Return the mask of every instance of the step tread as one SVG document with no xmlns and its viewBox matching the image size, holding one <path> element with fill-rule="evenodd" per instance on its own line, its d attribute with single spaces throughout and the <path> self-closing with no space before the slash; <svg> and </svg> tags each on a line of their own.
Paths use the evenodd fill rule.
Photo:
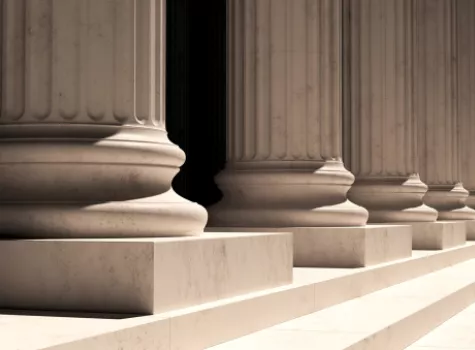
<svg viewBox="0 0 475 350">
<path fill-rule="evenodd" d="M 213 347 L 212 350 L 257 349 L 306 349 L 344 349 L 411 315 L 468 286 L 475 286 L 475 259 L 444 269 L 364 296 L 281 324 L 236 340 Z"/>
<path fill-rule="evenodd" d="M 409 350 L 440 350 L 449 349 L 453 350 L 458 349 L 475 349 L 475 304 L 473 304 L 444 323 L 406 349 Z"/>
</svg>

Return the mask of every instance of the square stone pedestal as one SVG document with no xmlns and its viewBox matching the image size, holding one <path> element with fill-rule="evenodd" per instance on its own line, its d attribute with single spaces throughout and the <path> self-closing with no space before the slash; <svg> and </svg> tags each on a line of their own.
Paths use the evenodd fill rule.
<svg viewBox="0 0 475 350">
<path fill-rule="evenodd" d="M 235 230 L 247 232 L 251 231 L 258 232 L 283 231 L 294 232 L 294 267 L 324 267 L 347 268 L 363 267 L 405 258 L 412 257 L 412 228 L 408 225 L 369 225 L 360 227 L 298 227 L 276 228 L 210 228 L 206 230 L 225 232 Z"/>
<path fill-rule="evenodd" d="M 413 249 L 418 250 L 437 250 L 446 249 L 458 246 L 464 245 L 466 241 L 466 221 L 437 221 L 435 222 L 412 223 L 413 229 Z"/>
<path fill-rule="evenodd" d="M 106 239 L 0 240 L 0 309 L 17 309 L 84 312 L 138 314 L 150 314 L 168 311 L 289 284 L 292 282 L 292 237 L 291 233 L 231 234 L 208 233 L 198 237 L 159 238 L 153 239 Z"/>
<path fill-rule="evenodd" d="M 475 220 L 467 220 L 466 222 L 465 220 L 466 228 L 466 239 L 471 241 L 475 241 Z"/>
</svg>

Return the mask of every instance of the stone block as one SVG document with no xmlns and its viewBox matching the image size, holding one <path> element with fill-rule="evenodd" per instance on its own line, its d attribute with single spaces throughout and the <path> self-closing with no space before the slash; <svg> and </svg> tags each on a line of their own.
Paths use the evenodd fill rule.
<svg viewBox="0 0 475 350">
<path fill-rule="evenodd" d="M 437 221 L 435 222 L 430 222 L 412 223 L 413 229 L 413 249 L 418 250 L 439 250 L 464 245 L 466 241 L 466 225 L 465 221 Z"/>
<path fill-rule="evenodd" d="M 466 222 L 465 220 L 466 228 L 466 239 L 472 241 L 474 241 L 475 239 L 475 220 L 467 220 Z"/>
<path fill-rule="evenodd" d="M 253 231 L 257 232 L 278 231 L 294 232 L 294 267 L 331 267 L 346 268 L 363 267 L 410 257 L 412 252 L 412 228 L 408 225 L 367 225 L 359 227 L 297 227 L 275 228 L 234 228 L 245 232 Z M 234 229 L 220 227 L 209 230 L 229 231 Z"/>
<path fill-rule="evenodd" d="M 154 314 L 215 301 L 226 298 L 285 285 L 292 283 L 292 237 L 291 233 L 241 234 L 229 234 L 209 233 L 198 237 L 181 237 L 148 239 L 90 239 L 6 240 L 0 241 L 0 309 L 58 310 L 63 311 L 139 314 Z"/>
</svg>

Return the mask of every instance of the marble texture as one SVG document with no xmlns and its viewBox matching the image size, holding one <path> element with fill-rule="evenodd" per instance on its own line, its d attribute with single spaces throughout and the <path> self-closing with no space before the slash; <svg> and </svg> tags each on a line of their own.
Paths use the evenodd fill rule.
<svg viewBox="0 0 475 350">
<path fill-rule="evenodd" d="M 411 257 L 412 248 L 411 225 L 367 225 L 363 227 L 285 227 L 277 228 L 251 227 L 227 228 L 223 227 L 207 228 L 207 231 L 233 232 L 237 230 L 242 232 L 257 231 L 269 232 L 276 231 L 287 231 L 293 233 L 294 249 L 294 267 L 345 267 L 350 268 L 368 266 L 404 258 Z"/>
<path fill-rule="evenodd" d="M 92 314 L 93 321 L 81 331 L 76 325 L 86 324 L 63 314 L 62 320 L 51 319 L 52 315 L 32 319 L 27 316 L 12 316 L 0 317 L 0 339 L 9 339 L 9 343 L 0 343 L 3 350 L 40 350 L 33 344 L 40 344 L 43 350 L 81 350 L 85 349 L 110 350 L 157 350 L 200 350 L 306 315 L 319 311 L 422 276 L 474 258 L 475 254 L 475 243 L 469 243 L 465 246 L 441 251 L 415 251 L 411 258 L 365 268 L 348 269 L 294 268 L 294 281 L 292 285 L 262 291 L 157 315 L 119 319 L 97 320 Z M 30 337 L 24 336 L 26 331 Z"/>
<path fill-rule="evenodd" d="M 475 304 L 473 304 L 429 333 L 407 348 L 409 350 L 454 350 L 461 349 L 466 350 L 475 349 L 475 334 L 473 327 L 475 320 Z"/>
<path fill-rule="evenodd" d="M 456 97 L 457 109 L 459 121 L 458 128 L 461 169 L 461 180 L 466 188 L 469 192 L 469 196 L 466 202 L 467 206 L 475 209 L 475 163 L 472 158 L 473 150 L 475 147 L 475 47 L 475 37 L 473 34 L 475 31 L 475 2 L 471 0 L 458 0 L 456 5 L 456 25 L 457 33 L 456 48 L 457 52 L 456 56 L 457 66 L 457 92 Z"/>
<path fill-rule="evenodd" d="M 465 244 L 467 235 L 467 229 L 466 222 L 446 221 L 437 221 L 439 222 L 427 223 L 413 223 L 413 249 L 429 250 L 432 249 L 445 249 L 457 246 L 461 246 Z"/>
<path fill-rule="evenodd" d="M 416 279 L 405 282 L 342 304 L 278 325 L 266 330 L 211 348 L 215 350 L 248 349 L 291 349 L 292 339 L 303 346 L 298 349 L 367 350 L 378 350 L 385 349 L 392 350 L 403 349 L 475 301 L 475 279 L 473 272 L 475 259 Z M 299 343 L 299 339 L 307 339 L 311 331 L 314 336 L 310 344 Z"/>
<path fill-rule="evenodd" d="M 207 234 L 202 237 L 170 238 L 155 239 L 35 240 L 2 241 L 0 245 L 0 284 L 9 288 L 0 288 L 0 308 L 32 309 L 145 314 L 153 314 L 182 308 L 288 284 L 292 282 L 292 236 L 288 233 L 276 233 L 254 234 Z"/>
<path fill-rule="evenodd" d="M 0 237 L 29 238 L 99 238 L 177 236 L 196 235 L 202 232 L 207 220 L 207 211 L 201 206 L 184 199 L 172 190 L 172 181 L 185 160 L 185 153 L 168 139 L 165 125 L 166 113 L 166 0 L 122 1 L 4 0 L 2 4 L 2 54 L 0 135 Z"/>
<path fill-rule="evenodd" d="M 413 58 L 414 66 L 414 110 L 418 122 L 419 156 L 419 167 L 421 178 L 430 188 L 424 197 L 424 203 L 438 211 L 438 220 L 470 220 L 475 219 L 475 210 L 464 205 L 470 193 L 463 187 L 461 169 L 461 146 L 468 147 L 460 144 L 458 127 L 460 122 L 456 97 L 457 92 L 457 25 L 456 18 L 457 0 L 416 0 L 414 4 Z"/>
<path fill-rule="evenodd" d="M 347 193 L 355 178 L 345 167 L 342 160 L 342 0 L 271 0 L 229 0 L 228 5 L 228 129 L 226 169 L 217 176 L 216 181 L 224 196 L 221 202 L 209 208 L 209 225 L 215 227 L 302 227 L 363 226 L 368 220 L 367 210 L 347 200 Z"/>
<path fill-rule="evenodd" d="M 438 212 L 423 204 L 423 197 L 427 190 L 427 185 L 420 180 L 418 172 L 418 160 L 417 123 L 414 112 L 412 45 L 414 6 L 414 0 L 353 0 L 345 2 L 347 26 L 346 36 L 348 48 L 345 52 L 348 67 L 345 79 L 347 113 L 344 119 L 345 145 L 345 161 L 357 179 L 347 195 L 355 203 L 365 207 L 369 212 L 369 223 L 401 223 L 425 221 L 436 221 Z"/>
<path fill-rule="evenodd" d="M 466 222 L 465 220 L 466 228 L 466 239 L 469 241 L 474 241 L 475 239 L 475 220 L 467 220 Z"/>
</svg>

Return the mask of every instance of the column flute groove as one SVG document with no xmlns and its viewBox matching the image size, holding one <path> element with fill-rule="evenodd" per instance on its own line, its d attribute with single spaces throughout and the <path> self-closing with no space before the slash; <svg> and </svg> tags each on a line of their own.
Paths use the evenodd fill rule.
<svg viewBox="0 0 475 350">
<path fill-rule="evenodd" d="M 196 234 L 203 230 L 208 216 L 205 209 L 180 197 L 173 191 L 171 183 L 185 159 L 184 153 L 167 139 L 165 125 L 165 18 L 166 0 L 2 0 L 2 88 L 0 124 L 0 235 L 19 237 L 110 237 L 182 235 Z"/>
<path fill-rule="evenodd" d="M 355 177 L 345 168 L 341 159 L 342 45 L 342 1 L 336 0 L 230 0 L 229 5 L 229 91 L 228 102 L 229 134 L 227 168 L 216 178 L 225 198 L 210 210 L 210 225 L 215 226 L 237 227 L 334 226 L 360 226 L 366 223 L 367 211 L 347 200 L 346 195 Z"/>
<path fill-rule="evenodd" d="M 458 126 L 459 130 L 459 138 L 461 174 L 461 179 L 465 187 L 470 192 L 466 204 L 473 209 L 475 208 L 475 163 L 472 159 L 473 149 L 475 149 L 475 37 L 473 33 L 475 33 L 475 2 L 470 0 L 459 0 L 457 4 L 457 83 L 457 103 L 459 122 Z"/>
<path fill-rule="evenodd" d="M 404 222 L 426 222 L 435 221 L 437 216 L 436 211 L 423 204 L 423 197 L 428 187 L 421 181 L 417 172 L 417 142 L 416 135 L 417 127 L 413 109 L 412 84 L 413 66 L 411 61 L 412 57 L 413 0 L 347 0 L 346 5 L 351 19 L 348 27 L 347 36 L 349 41 L 348 62 L 350 68 L 348 90 L 350 88 L 346 129 L 350 139 L 350 147 L 347 161 L 350 169 L 356 175 L 356 180 L 348 195 L 349 199 L 369 210 L 369 222 L 379 223 Z"/>
<path fill-rule="evenodd" d="M 415 68 L 414 78 L 415 86 L 415 112 L 419 125 L 418 134 L 421 141 L 420 148 L 420 170 L 422 179 L 428 184 L 429 190 L 424 198 L 424 203 L 438 210 L 438 220 L 464 220 L 475 219 L 475 211 L 464 205 L 469 192 L 463 187 L 461 175 L 458 133 L 457 127 L 459 118 L 456 104 L 457 87 L 456 40 L 457 36 L 456 23 L 456 1 L 450 0 L 420 0 L 415 3 L 415 39 L 414 46 Z"/>
</svg>

